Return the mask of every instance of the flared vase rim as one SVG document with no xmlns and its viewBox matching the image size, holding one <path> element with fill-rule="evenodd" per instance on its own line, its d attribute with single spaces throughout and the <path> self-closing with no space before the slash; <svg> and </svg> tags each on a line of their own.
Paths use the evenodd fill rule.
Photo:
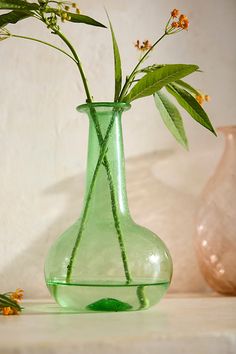
<svg viewBox="0 0 236 354">
<path fill-rule="evenodd" d="M 114 109 L 118 111 L 126 111 L 130 109 L 131 108 L 131 104 L 126 102 L 90 102 L 92 103 L 88 103 L 82 104 L 76 107 L 77 111 L 80 112 L 85 112 L 85 113 L 89 112 L 91 108 L 100 108 L 106 110 L 111 111 Z"/>
</svg>

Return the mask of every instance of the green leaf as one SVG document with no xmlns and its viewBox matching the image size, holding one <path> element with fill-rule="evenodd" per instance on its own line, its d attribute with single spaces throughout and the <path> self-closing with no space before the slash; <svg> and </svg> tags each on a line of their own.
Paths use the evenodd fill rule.
<svg viewBox="0 0 236 354">
<path fill-rule="evenodd" d="M 5 10 L 16 10 L 20 11 L 27 10 L 35 10 L 39 9 L 39 5 L 36 3 L 29 3 L 25 1 L 21 0 L 0 0 L 0 9 Z"/>
<path fill-rule="evenodd" d="M 106 28 L 106 26 L 90 17 L 85 15 L 76 14 L 67 12 L 68 16 L 70 16 L 70 18 L 69 22 L 82 23 L 94 26 Z"/>
<path fill-rule="evenodd" d="M 174 84 L 170 84 L 166 87 L 168 91 L 168 92 L 174 96 L 179 104 L 191 115 L 191 117 L 203 126 L 212 132 L 216 135 L 215 131 L 211 123 L 209 118 L 204 110 L 201 106 L 191 94 L 187 91 Z"/>
<path fill-rule="evenodd" d="M 20 308 L 19 304 L 12 300 L 8 297 L 5 295 L 0 294 L 0 307 L 13 307 L 17 309 L 19 311 L 21 311 L 21 306 Z"/>
<path fill-rule="evenodd" d="M 100 27 L 107 28 L 106 26 L 99 22 L 88 16 L 74 13 L 68 12 L 64 12 L 66 13 L 68 17 L 65 21 L 77 23 L 82 23 L 94 26 Z M 61 12 L 58 10 L 54 8 L 47 8 L 46 11 L 48 13 L 54 13 L 59 17 L 61 17 Z M 69 21 L 68 19 L 69 17 Z"/>
<path fill-rule="evenodd" d="M 164 123 L 169 130 L 179 143 L 183 145 L 187 150 L 188 148 L 188 143 L 184 128 L 183 121 L 181 116 L 177 108 L 176 107 L 168 98 L 162 91 L 159 91 L 154 94 L 154 99 L 157 107 L 159 111 Z"/>
<path fill-rule="evenodd" d="M 114 101 L 117 101 L 121 90 L 122 82 L 122 75 L 121 60 L 119 50 L 115 36 L 113 29 L 108 13 L 107 14 L 107 15 L 109 22 L 110 29 L 112 37 L 113 48 L 114 58 L 115 79 L 115 90 Z"/>
<path fill-rule="evenodd" d="M 9 24 L 14 24 L 21 20 L 22 20 L 29 17 L 33 16 L 33 13 L 31 12 L 15 11 L 11 11 L 11 12 L 1 15 L 0 16 L 0 28 L 5 26 Z"/>
<path fill-rule="evenodd" d="M 199 95 L 200 93 L 200 92 L 184 81 L 182 80 L 176 80 L 175 83 L 176 84 L 185 89 L 189 92 L 195 95 Z"/>
<path fill-rule="evenodd" d="M 148 73 L 142 77 L 138 83 L 133 87 L 129 93 L 124 99 L 125 102 L 130 102 L 136 99 L 151 95 L 159 90 L 166 85 L 174 81 L 184 77 L 190 74 L 198 69 L 198 65 L 176 64 L 169 64 L 171 65 L 166 65 L 153 71 Z"/>
</svg>

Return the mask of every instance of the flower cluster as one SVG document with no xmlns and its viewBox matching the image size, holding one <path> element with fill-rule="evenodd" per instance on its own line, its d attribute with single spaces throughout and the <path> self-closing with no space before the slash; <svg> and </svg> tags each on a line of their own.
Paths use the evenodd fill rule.
<svg viewBox="0 0 236 354">
<path fill-rule="evenodd" d="M 150 50 L 152 47 L 151 43 L 148 41 L 150 40 L 146 40 L 141 43 L 140 40 L 137 40 L 134 46 L 140 51 L 143 52 Z"/>
<path fill-rule="evenodd" d="M 9 292 L 0 296 L 0 312 L 2 312 L 2 314 L 6 316 L 11 315 L 18 315 L 21 310 L 19 303 L 23 298 L 24 291 L 22 289 L 18 288 L 13 292 Z"/>
<path fill-rule="evenodd" d="M 68 12 L 71 10 L 70 6 L 71 4 L 72 9 L 74 9 L 77 14 L 80 14 L 81 12 L 77 4 L 74 1 L 73 3 L 65 2 L 65 3 L 58 4 L 61 5 L 60 13 L 61 17 L 61 21 L 64 22 L 67 20 L 69 21 L 71 20 L 71 16 Z"/>
<path fill-rule="evenodd" d="M 184 14 L 180 14 L 180 11 L 177 9 L 175 9 L 171 11 L 171 15 L 166 26 L 165 32 L 167 33 L 165 34 L 172 34 L 178 32 L 182 30 L 187 30 L 189 26 L 189 19 Z"/>
<path fill-rule="evenodd" d="M 72 8 L 75 9 L 76 13 L 78 14 L 82 13 L 81 12 L 78 6 L 74 1 L 71 5 Z M 65 9 L 66 11 L 70 11 L 70 6 L 69 5 L 65 5 Z"/>
<path fill-rule="evenodd" d="M 57 16 L 60 17 L 61 21 L 63 22 L 67 21 L 71 21 L 72 15 L 73 17 L 73 12 L 70 10 L 74 10 L 76 14 L 80 14 L 81 12 L 78 6 L 75 2 L 65 1 L 54 1 L 56 5 L 55 4 L 54 10 L 55 8 L 55 12 L 50 12 L 50 15 L 48 16 L 44 14 L 43 19 L 44 21 L 47 25 L 47 27 L 53 30 L 59 30 L 59 26 L 57 22 Z M 43 1 L 41 0 L 42 11 L 44 11 L 45 7 L 49 1 Z"/>
<path fill-rule="evenodd" d="M 210 96 L 206 94 L 207 95 L 201 94 L 197 94 L 199 95 L 195 95 L 197 96 L 195 97 L 197 101 L 200 105 L 202 105 L 204 101 L 209 102 L 211 98 L 210 97 Z"/>
</svg>

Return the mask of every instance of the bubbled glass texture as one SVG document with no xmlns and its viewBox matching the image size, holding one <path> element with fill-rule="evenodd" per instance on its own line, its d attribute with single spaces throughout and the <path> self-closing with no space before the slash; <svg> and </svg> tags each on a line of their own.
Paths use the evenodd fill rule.
<svg viewBox="0 0 236 354">
<path fill-rule="evenodd" d="M 128 311 L 145 309 L 157 303 L 166 292 L 170 283 L 172 274 L 172 262 L 169 252 L 162 240 L 150 230 L 135 223 L 132 218 L 129 211 L 126 192 L 125 171 L 121 120 L 122 114 L 130 105 L 119 103 L 95 103 L 79 106 L 78 110 L 89 117 L 89 134 L 86 190 L 84 200 L 84 205 L 80 218 L 61 235 L 52 245 L 47 257 L 45 267 L 45 275 L 46 283 L 52 295 L 61 306 L 81 312 L 102 311 Z M 97 132 L 98 125 L 104 140 L 112 118 L 114 121 L 108 142 L 104 160 L 99 169 L 91 197 L 89 191 L 101 149 Z M 82 217 L 89 197 L 89 206 L 81 237 L 76 250 L 70 276 L 68 278 L 68 267 L 81 225 Z M 109 174 L 105 166 L 109 165 Z M 111 196 L 111 182 L 113 187 Z"/>
<path fill-rule="evenodd" d="M 218 129 L 223 134 L 225 139 L 225 148 L 220 161 L 214 173 L 206 185 L 201 198 L 201 201 L 197 215 L 197 232 L 195 242 L 200 268 L 204 277 L 211 288 L 220 293 L 228 295 L 236 295 L 236 126 L 226 126 Z"/>
</svg>

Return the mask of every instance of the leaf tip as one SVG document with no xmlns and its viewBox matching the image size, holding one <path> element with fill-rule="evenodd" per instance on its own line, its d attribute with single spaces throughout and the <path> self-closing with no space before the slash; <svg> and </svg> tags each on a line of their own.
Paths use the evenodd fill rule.
<svg viewBox="0 0 236 354">
<path fill-rule="evenodd" d="M 199 66 L 195 64 L 192 64 L 192 69 L 193 67 L 194 71 L 198 71 L 199 70 Z"/>
<path fill-rule="evenodd" d="M 209 118 L 209 123 L 208 127 L 207 127 L 209 131 L 210 131 L 217 137 L 218 136 L 212 124 L 211 123 L 210 119 Z"/>
<path fill-rule="evenodd" d="M 185 135 L 185 139 L 180 139 L 182 140 L 179 139 L 178 141 L 181 146 L 188 152 L 189 152 L 189 145 L 187 137 Z"/>
<path fill-rule="evenodd" d="M 217 133 L 216 132 L 212 126 L 212 130 L 211 130 L 213 134 L 217 137 L 218 137 Z"/>
<path fill-rule="evenodd" d="M 189 145 L 187 140 L 184 145 L 183 143 L 184 150 L 185 149 L 188 153 L 189 151 Z"/>
</svg>

